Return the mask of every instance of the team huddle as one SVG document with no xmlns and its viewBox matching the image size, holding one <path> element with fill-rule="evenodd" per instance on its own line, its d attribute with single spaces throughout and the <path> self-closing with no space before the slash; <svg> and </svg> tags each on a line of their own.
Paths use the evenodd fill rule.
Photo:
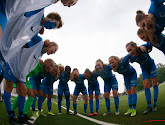
<svg viewBox="0 0 165 125">
<path fill-rule="evenodd" d="M 112 71 L 122 74 L 124 79 L 124 83 L 128 93 L 128 109 L 124 114 L 132 117 L 136 116 L 137 92 L 136 94 L 137 78 L 137 74 L 135 69 L 129 63 L 137 62 L 140 65 L 142 72 L 145 94 L 147 105 L 146 109 L 143 113 L 144 115 L 157 110 L 157 101 L 159 92 L 158 83 L 158 78 L 157 69 L 153 59 L 150 57 L 149 52 L 151 52 L 153 46 L 161 51 L 165 54 L 165 37 L 162 32 L 165 26 L 165 5 L 163 4 L 165 0 L 151 0 L 151 4 L 147 15 L 143 11 L 139 10 L 136 13 L 136 23 L 139 28 L 137 34 L 141 39 L 148 43 L 139 46 L 133 41 L 127 43 L 125 47 L 128 54 L 120 58 L 114 55 L 107 58 L 110 64 L 106 64 L 100 59 L 96 60 L 96 62 L 93 71 L 91 71 L 87 68 L 81 75 L 77 67 L 73 69 L 69 66 L 64 66 L 60 64 L 56 64 L 53 60 L 49 58 L 43 61 L 41 58 L 44 54 L 50 55 L 51 54 L 55 54 L 58 49 L 58 44 L 50 40 L 43 40 L 39 34 L 44 34 L 44 29 L 59 29 L 64 25 L 61 16 L 56 12 L 52 12 L 45 16 L 44 15 L 44 8 L 60 1 L 65 6 L 70 7 L 76 4 L 78 0 L 45 0 L 41 2 L 40 0 L 1 0 L 0 3 L 0 75 L 4 77 L 6 81 L 6 83 L 3 97 L 6 109 L 8 113 L 9 121 L 12 124 L 33 124 L 28 121 L 30 120 L 34 120 L 27 115 L 31 107 L 32 107 L 34 117 L 43 116 L 47 116 L 42 111 L 42 104 L 47 97 L 48 115 L 56 115 L 51 111 L 52 105 L 51 101 L 53 94 L 53 83 L 59 79 L 58 90 L 58 103 L 59 115 L 62 115 L 61 105 L 64 93 L 66 101 L 67 115 L 77 115 L 77 99 L 80 92 L 83 94 L 84 104 L 84 109 L 83 114 L 87 116 L 88 98 L 89 94 L 89 101 L 90 113 L 88 116 L 98 115 L 99 111 L 99 99 L 100 91 L 98 79 L 96 78 L 101 77 L 104 82 L 104 91 L 105 105 L 108 111 L 103 114 L 103 116 L 111 114 L 110 103 L 110 92 L 112 89 L 114 98 L 115 110 L 115 115 L 119 115 L 118 81 Z M 74 113 L 70 113 L 70 93 L 68 85 L 69 80 L 73 81 L 76 84 L 73 95 L 73 103 Z M 18 96 L 14 98 L 13 104 L 11 106 L 11 93 L 14 87 L 16 88 Z M 151 103 L 150 80 L 152 81 L 153 91 L 153 103 Z M 93 108 L 93 92 L 95 92 L 95 112 Z M 19 118 L 15 115 L 15 111 L 18 106 Z M 88 82 L 88 90 L 84 83 L 85 78 Z M 35 109 L 37 99 L 38 110 Z M 28 96 L 27 100 L 24 99 Z"/>
</svg>

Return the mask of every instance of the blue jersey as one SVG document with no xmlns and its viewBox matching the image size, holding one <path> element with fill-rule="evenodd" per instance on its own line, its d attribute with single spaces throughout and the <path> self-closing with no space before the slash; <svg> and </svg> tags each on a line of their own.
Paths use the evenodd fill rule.
<svg viewBox="0 0 165 125">
<path fill-rule="evenodd" d="M 36 82 L 36 84 L 41 84 L 41 80 L 45 77 L 45 75 L 42 71 L 40 72 L 36 75 L 29 78 L 31 80 Z"/>
<path fill-rule="evenodd" d="M 76 79 L 74 79 L 75 84 L 76 82 L 76 87 L 79 88 L 84 88 L 85 86 L 84 82 L 85 78 L 82 74 L 79 74 L 79 77 Z"/>
<path fill-rule="evenodd" d="M 98 75 L 96 73 L 92 73 L 92 77 L 91 75 L 90 79 L 88 79 L 88 86 L 91 87 L 99 86 L 99 84 L 97 80 Z"/>
<path fill-rule="evenodd" d="M 60 75 L 58 79 L 59 79 L 59 85 L 63 86 L 67 86 L 67 82 L 69 81 L 70 77 L 70 75 L 66 75 L 65 72 L 65 71 L 61 74 Z"/>
<path fill-rule="evenodd" d="M 129 58 L 130 58 L 129 54 L 127 55 L 126 55 L 122 61 L 122 63 L 120 63 L 117 69 L 117 71 L 119 74 L 123 74 L 125 76 L 130 76 L 135 72 L 136 72 L 134 68 L 129 64 Z"/>
<path fill-rule="evenodd" d="M 53 86 L 53 83 L 59 79 L 54 78 L 56 77 L 54 76 L 49 74 L 48 73 L 44 79 L 43 78 L 42 84 L 46 85 L 47 86 Z"/>
<path fill-rule="evenodd" d="M 108 83 L 114 78 L 116 77 L 112 74 L 112 69 L 109 63 L 108 66 L 105 66 L 103 71 L 101 72 L 95 72 L 105 81 L 103 82 Z"/>
<path fill-rule="evenodd" d="M 149 66 L 151 66 L 154 64 L 154 60 L 152 59 L 148 53 L 149 52 L 142 52 L 142 55 L 140 56 L 130 56 L 130 62 L 135 62 L 139 63 L 142 69 L 146 69 L 151 67 Z"/>
<path fill-rule="evenodd" d="M 152 13 L 154 16 L 156 20 L 156 22 L 155 23 L 159 25 L 158 27 L 162 29 L 160 30 L 163 30 L 165 26 L 165 5 L 163 4 L 165 1 L 165 0 L 151 0 L 151 3 L 148 13 Z"/>
<path fill-rule="evenodd" d="M 147 42 L 147 44 L 142 45 L 144 46 L 148 49 L 152 50 L 152 46 L 153 46 L 161 51 L 165 54 L 165 35 L 161 33 L 162 34 L 160 34 L 157 36 L 158 40 L 158 44 L 157 45 L 150 43 L 152 42 Z"/>
</svg>

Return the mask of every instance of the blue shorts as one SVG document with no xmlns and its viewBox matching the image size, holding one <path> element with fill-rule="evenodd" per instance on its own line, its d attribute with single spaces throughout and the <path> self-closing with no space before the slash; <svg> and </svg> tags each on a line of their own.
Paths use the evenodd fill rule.
<svg viewBox="0 0 165 125">
<path fill-rule="evenodd" d="M 5 12 L 5 8 L 4 9 L 2 4 L 4 4 L 5 7 L 5 1 L 6 0 L 1 0 L 0 3 L 0 26 L 2 27 L 2 31 L 3 31 L 7 22 L 7 18 Z"/>
<path fill-rule="evenodd" d="M 150 75 L 152 79 L 153 78 L 158 77 L 157 70 L 155 63 L 153 63 L 149 68 L 145 68 L 141 67 L 142 71 L 143 80 L 148 79 L 150 79 Z"/>
<path fill-rule="evenodd" d="M 20 82 L 13 74 L 7 62 L 6 65 L 6 66 L 4 74 L 4 78 L 14 83 L 19 82 Z M 26 82 L 22 82 L 25 84 L 26 84 Z"/>
<path fill-rule="evenodd" d="M 137 86 L 137 73 L 135 72 L 133 73 L 129 76 L 124 76 L 124 80 L 127 91 L 128 90 L 132 88 L 130 87 Z"/>
<path fill-rule="evenodd" d="M 95 91 L 95 96 L 99 96 L 100 94 L 100 90 L 99 86 L 92 86 L 94 87 L 89 86 L 88 89 L 88 91 L 89 95 L 93 95 L 93 91 Z"/>
<path fill-rule="evenodd" d="M 48 86 L 43 84 L 43 94 L 53 94 L 53 86 Z"/>
<path fill-rule="evenodd" d="M 113 78 L 109 83 L 105 82 L 104 83 L 104 93 L 109 92 L 112 90 L 110 89 L 114 90 L 118 90 L 118 83 L 116 79 L 117 78 Z"/>
<path fill-rule="evenodd" d="M 32 86 L 32 89 L 37 90 L 43 90 L 43 88 L 42 83 L 35 80 L 31 77 L 30 76 L 29 81 Z"/>
<path fill-rule="evenodd" d="M 0 75 L 1 75 L 3 67 L 5 63 L 5 61 L 0 51 Z"/>
<path fill-rule="evenodd" d="M 85 86 L 81 88 L 79 88 L 76 86 L 74 90 L 73 96 L 74 95 L 78 96 L 80 92 L 84 95 L 87 95 L 87 90 Z"/>
<path fill-rule="evenodd" d="M 70 93 L 68 85 L 62 86 L 59 84 L 58 87 L 58 95 L 63 95 L 63 92 L 65 96 L 70 96 Z"/>
</svg>

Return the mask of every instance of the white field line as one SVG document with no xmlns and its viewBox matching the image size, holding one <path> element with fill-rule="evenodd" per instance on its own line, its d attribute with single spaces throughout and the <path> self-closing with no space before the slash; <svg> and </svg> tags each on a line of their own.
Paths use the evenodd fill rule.
<svg viewBox="0 0 165 125">
<path fill-rule="evenodd" d="M 83 118 L 96 123 L 102 125 L 116 125 L 118 124 L 114 124 L 101 121 L 95 119 L 82 115 L 78 113 L 76 115 Z M 73 113 L 75 112 L 71 110 L 70 110 L 69 111 Z M 54 101 L 51 101 L 56 104 L 58 104 Z M 63 106 L 60 106 L 65 109 L 67 109 Z"/>
</svg>

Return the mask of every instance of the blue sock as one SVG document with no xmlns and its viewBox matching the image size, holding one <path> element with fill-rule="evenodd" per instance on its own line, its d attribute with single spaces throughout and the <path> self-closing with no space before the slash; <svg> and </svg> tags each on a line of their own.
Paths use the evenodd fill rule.
<svg viewBox="0 0 165 125">
<path fill-rule="evenodd" d="M 48 112 L 52 111 L 51 110 L 52 102 L 51 104 L 51 99 L 49 100 L 48 98 L 47 102 Z"/>
<path fill-rule="evenodd" d="M 90 110 L 91 113 L 93 113 L 93 100 L 89 100 Z"/>
<path fill-rule="evenodd" d="M 145 90 L 145 94 L 148 106 L 148 107 L 152 107 L 151 104 L 151 95 L 150 88 L 146 88 Z"/>
<path fill-rule="evenodd" d="M 58 99 L 58 107 L 60 113 L 61 111 L 61 104 L 62 100 L 60 99 Z"/>
<path fill-rule="evenodd" d="M 24 117 L 23 111 L 24 111 L 25 97 L 24 97 L 20 95 L 18 97 L 18 105 L 19 117 L 22 118 Z"/>
<path fill-rule="evenodd" d="M 128 101 L 129 109 L 132 109 L 132 95 L 128 95 Z"/>
<path fill-rule="evenodd" d="M 8 116 L 11 117 L 13 116 L 11 109 L 11 104 L 10 100 L 11 96 L 11 93 L 9 93 L 4 90 L 4 96 L 3 94 L 5 106 L 8 113 Z"/>
<path fill-rule="evenodd" d="M 99 108 L 99 99 L 96 99 L 95 102 L 96 108 L 96 112 L 98 112 Z"/>
<path fill-rule="evenodd" d="M 70 104 L 70 99 L 66 99 L 66 104 L 67 112 L 69 112 Z"/>
<path fill-rule="evenodd" d="M 73 102 L 73 107 L 75 112 L 77 112 L 77 104 L 74 104 Z"/>
<path fill-rule="evenodd" d="M 133 93 L 135 94 L 132 94 L 132 101 L 133 109 L 136 109 L 137 99 L 137 93 Z"/>
<path fill-rule="evenodd" d="M 107 108 L 107 112 L 110 112 L 110 99 L 109 98 L 105 98 L 106 108 Z"/>
<path fill-rule="evenodd" d="M 84 104 L 84 111 L 85 113 L 88 105 L 88 104 Z"/>
<path fill-rule="evenodd" d="M 43 96 L 39 96 L 38 99 L 38 110 L 41 111 L 42 107 L 43 100 Z"/>
<path fill-rule="evenodd" d="M 157 105 L 157 100 L 159 91 L 158 86 L 159 85 L 157 85 L 153 87 L 154 91 L 153 98 L 154 98 L 154 102 L 153 105 Z"/>
<path fill-rule="evenodd" d="M 115 112 L 118 112 L 119 102 L 119 97 L 117 96 L 118 97 L 114 97 L 115 110 Z"/>
<path fill-rule="evenodd" d="M 37 96 L 38 95 L 34 94 L 35 96 L 35 98 L 32 105 L 32 110 L 35 111 L 36 100 Z"/>
</svg>

